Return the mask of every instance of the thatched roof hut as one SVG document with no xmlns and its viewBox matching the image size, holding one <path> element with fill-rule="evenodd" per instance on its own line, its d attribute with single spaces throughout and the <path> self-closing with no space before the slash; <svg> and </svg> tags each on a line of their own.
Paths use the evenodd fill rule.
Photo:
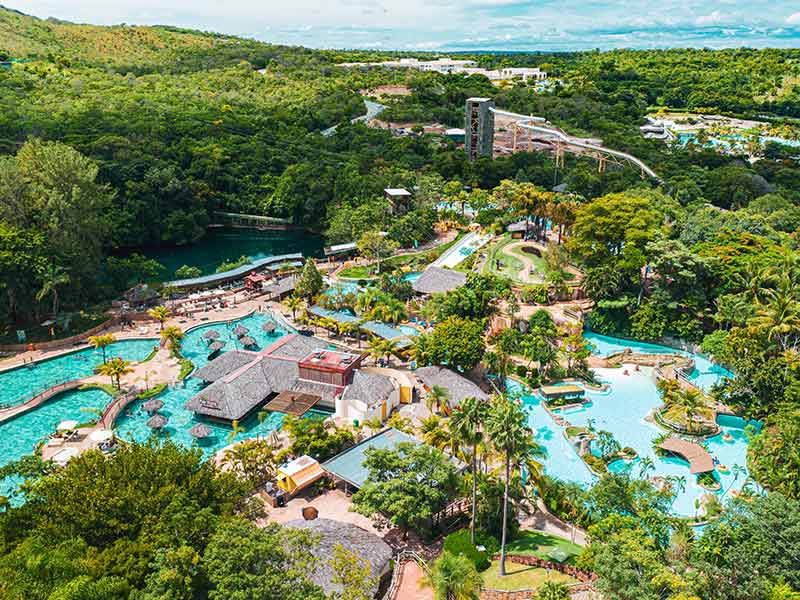
<svg viewBox="0 0 800 600">
<path fill-rule="evenodd" d="M 147 426 L 155 430 L 159 430 L 163 428 L 167 424 L 168 420 L 165 416 L 159 414 L 155 414 L 146 422 Z"/>
<path fill-rule="evenodd" d="M 215 341 L 210 344 L 209 345 L 209 349 L 211 352 L 215 352 L 220 350 L 225 346 L 225 342 L 217 341 Z"/>
<path fill-rule="evenodd" d="M 450 291 L 462 286 L 466 283 L 466 274 L 462 272 L 452 270 L 434 266 L 429 266 L 416 281 L 411 284 L 414 291 L 420 294 L 427 294 L 440 293 Z"/>
<path fill-rule="evenodd" d="M 142 407 L 146 412 L 151 413 L 155 413 L 163 407 L 164 405 L 163 401 L 156 399 L 152 399 L 143 403 Z"/>
<path fill-rule="evenodd" d="M 201 423 L 197 423 L 189 429 L 189 433 L 193 438 L 201 439 L 206 438 L 212 435 L 212 429 L 208 425 Z"/>
<path fill-rule="evenodd" d="M 254 353 L 242 350 L 233 350 L 225 353 L 208 363 L 203 367 L 194 371 L 191 376 L 208 382 L 213 382 L 218 380 L 254 361 L 258 356 Z"/>
<path fill-rule="evenodd" d="M 234 336 L 235 334 L 238 338 L 239 337 L 245 336 L 248 332 L 249 334 L 249 330 L 248 328 L 241 325 L 237 325 L 233 330 Z"/>
<path fill-rule="evenodd" d="M 434 385 L 447 389 L 449 393 L 449 405 L 454 408 L 459 405 L 466 398 L 471 397 L 475 397 L 482 400 L 488 400 L 488 395 L 477 385 L 465 377 L 449 369 L 435 366 L 421 368 L 414 371 L 414 375 L 430 390 Z"/>
<path fill-rule="evenodd" d="M 241 342 L 243 346 L 248 347 L 252 347 L 257 345 L 256 341 L 253 337 L 249 336 L 243 336 L 245 337 L 241 337 L 239 341 Z"/>
<path fill-rule="evenodd" d="M 271 321 L 268 321 L 262 325 L 262 330 L 267 333 L 270 334 L 276 331 L 277 327 L 275 323 Z"/>
<path fill-rule="evenodd" d="M 342 585 L 333 582 L 333 571 L 330 561 L 333 555 L 333 548 L 340 544 L 371 565 L 373 576 L 379 578 L 387 574 L 390 569 L 390 564 L 393 554 L 391 547 L 378 536 L 355 525 L 327 519 L 318 519 L 310 520 L 298 519 L 286 523 L 286 527 L 310 531 L 319 541 L 309 548 L 311 554 L 319 559 L 315 569 L 309 574 L 311 581 L 320 586 L 328 596 L 338 596 L 342 591 Z M 377 591 L 378 585 L 372 591 L 373 596 Z"/>
<path fill-rule="evenodd" d="M 203 338 L 207 340 L 215 340 L 219 338 L 220 337 L 220 333 L 218 331 L 214 330 L 209 330 L 203 334 Z"/>
</svg>

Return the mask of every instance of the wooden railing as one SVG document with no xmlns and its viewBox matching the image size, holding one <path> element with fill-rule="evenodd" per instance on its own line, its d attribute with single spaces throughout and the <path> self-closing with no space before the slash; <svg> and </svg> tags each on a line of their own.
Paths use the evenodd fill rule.
<svg viewBox="0 0 800 600">
<path fill-rule="evenodd" d="M 395 564 L 390 584 L 382 600 L 395 600 L 399 587 L 402 575 L 403 566 L 406 561 L 415 561 L 423 571 L 429 572 L 427 565 L 420 555 L 411 550 L 404 549 L 397 554 L 394 559 Z"/>
<path fill-rule="evenodd" d="M 139 392 L 137 389 L 129 390 L 115 398 L 105 409 L 99 421 L 98 425 L 103 428 L 108 429 L 112 428 L 117 417 L 127 405 L 137 398 Z"/>
</svg>

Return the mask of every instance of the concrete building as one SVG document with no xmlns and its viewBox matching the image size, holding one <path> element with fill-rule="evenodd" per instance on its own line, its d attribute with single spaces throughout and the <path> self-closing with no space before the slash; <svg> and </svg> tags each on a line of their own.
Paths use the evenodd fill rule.
<svg viewBox="0 0 800 600">
<path fill-rule="evenodd" d="M 469 98 L 466 103 L 465 149 L 470 160 L 474 160 L 481 156 L 492 158 L 493 154 L 494 134 L 494 114 L 491 109 L 495 107 L 494 101 L 488 98 Z"/>
<path fill-rule="evenodd" d="M 376 418 L 385 421 L 394 408 L 400 406 L 400 389 L 393 379 L 382 374 L 356 371 L 353 376 L 352 381 L 345 389 L 339 399 L 337 399 L 335 417 L 362 423 L 367 420 Z"/>
<path fill-rule="evenodd" d="M 499 70 L 500 79 L 520 79 L 523 81 L 533 80 L 538 81 L 543 81 L 549 78 L 548 77 L 547 73 L 538 68 L 516 67 L 507 67 Z"/>
</svg>

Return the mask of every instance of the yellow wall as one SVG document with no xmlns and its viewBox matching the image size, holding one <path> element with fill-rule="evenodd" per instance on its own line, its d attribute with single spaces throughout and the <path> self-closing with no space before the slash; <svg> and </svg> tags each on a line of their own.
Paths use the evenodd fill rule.
<svg viewBox="0 0 800 600">
<path fill-rule="evenodd" d="M 410 386 L 400 386 L 400 402 L 404 404 L 410 404 L 412 401 L 412 390 Z"/>
</svg>

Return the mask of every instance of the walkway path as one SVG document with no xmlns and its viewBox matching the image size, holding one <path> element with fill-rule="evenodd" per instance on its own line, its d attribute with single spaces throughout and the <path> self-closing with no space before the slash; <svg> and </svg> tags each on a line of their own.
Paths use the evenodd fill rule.
<svg viewBox="0 0 800 600">
<path fill-rule="evenodd" d="M 65 391 L 75 389 L 82 384 L 82 380 L 73 380 L 57 384 L 38 394 L 26 401 L 10 408 L 0 410 L 0 424 L 18 415 L 26 412 L 46 402 L 52 397 Z"/>
<path fill-rule="evenodd" d="M 571 525 L 563 522 L 557 517 L 549 512 L 540 499 L 537 499 L 536 510 L 533 514 L 526 517 L 520 521 L 520 529 L 536 530 L 559 536 L 563 538 L 571 540 L 578 545 L 585 546 L 588 544 L 588 537 L 586 533 L 577 527 L 573 529 Z"/>
<path fill-rule="evenodd" d="M 430 587 L 425 587 L 421 585 L 425 575 L 421 567 L 413 560 L 407 560 L 400 566 L 401 572 L 397 592 L 392 600 L 433 600 L 434 596 L 433 591 Z"/>
</svg>

